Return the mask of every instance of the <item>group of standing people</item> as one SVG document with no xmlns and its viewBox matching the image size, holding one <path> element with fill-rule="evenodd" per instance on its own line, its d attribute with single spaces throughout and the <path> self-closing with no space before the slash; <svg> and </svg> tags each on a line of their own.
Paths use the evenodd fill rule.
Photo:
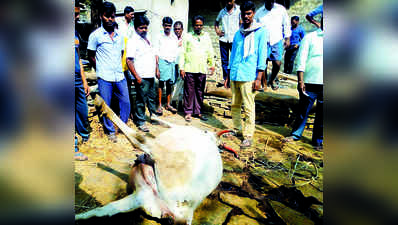
<svg viewBox="0 0 398 225">
<path fill-rule="evenodd" d="M 163 33 L 157 41 L 151 42 L 147 37 L 150 22 L 145 15 L 134 16 L 134 9 L 128 5 L 124 11 L 124 19 L 116 24 L 115 19 L 116 8 L 113 3 L 104 2 L 101 9 L 102 26 L 90 34 L 87 48 L 89 60 L 96 70 L 99 93 L 107 105 L 111 105 L 111 99 L 117 97 L 119 108 L 118 114 L 123 122 L 127 123 L 128 118 L 132 117 L 135 124 L 140 131 L 149 132 L 146 122 L 145 112 L 147 108 L 151 117 L 163 115 L 162 92 L 166 87 L 166 103 L 164 109 L 177 113 L 176 109 L 171 106 L 173 87 L 177 82 L 183 82 L 183 108 L 185 121 L 191 122 L 193 116 L 205 121 L 208 119 L 202 113 L 206 76 L 215 72 L 214 52 L 209 34 L 203 31 L 205 17 L 198 15 L 192 18 L 193 31 L 183 35 L 183 23 L 179 21 L 175 22 L 169 16 L 162 19 Z M 317 31 L 318 35 L 305 42 L 304 31 L 298 24 L 298 17 L 291 17 L 292 28 L 285 8 L 271 0 L 264 0 L 265 5 L 256 10 L 254 2 L 246 1 L 240 6 L 236 5 L 234 0 L 227 0 L 226 6 L 219 14 L 215 23 L 215 31 L 219 37 L 224 83 L 224 87 L 232 89 L 232 113 L 234 128 L 237 135 L 243 137 L 241 148 L 251 147 L 255 126 L 255 95 L 258 90 L 267 88 L 267 83 L 276 91 L 275 79 L 280 69 L 283 47 L 287 51 L 285 55 L 290 61 L 298 51 L 300 65 L 298 68 L 300 100 L 304 97 L 310 96 L 309 104 L 317 98 L 319 104 L 319 93 L 322 88 L 322 70 L 319 59 L 321 48 L 312 46 L 313 42 L 319 43 L 322 31 Z M 104 117 L 102 121 L 105 133 L 111 141 L 116 142 L 115 130 L 111 121 Z M 80 96 L 88 95 L 87 82 L 82 82 L 83 86 L 79 84 Z M 131 84 L 136 87 L 135 104 L 132 108 Z M 272 75 L 267 79 L 267 62 L 272 61 Z M 80 132 L 78 126 L 84 127 L 86 122 L 80 124 L 76 123 L 77 131 L 86 141 L 85 132 Z M 76 64 L 76 74 L 80 74 L 85 81 L 82 69 Z M 291 71 L 292 65 L 285 62 L 285 71 Z M 293 138 L 289 137 L 285 141 L 297 140 L 301 135 L 297 135 Z M 242 104 L 244 108 L 244 119 L 240 118 Z M 310 57 L 316 58 L 317 63 L 309 62 Z M 307 82 L 315 82 L 318 86 L 307 85 Z M 156 92 L 155 79 L 160 81 Z M 300 46 L 301 38 L 306 45 Z M 318 55 L 313 57 L 315 49 Z M 307 79 L 307 70 L 311 77 Z M 305 112 L 301 117 L 306 118 Z"/>
<path fill-rule="evenodd" d="M 323 51 L 323 5 L 318 7 L 306 16 L 307 20 L 317 26 L 318 30 L 309 34 L 307 38 L 304 30 L 299 24 L 299 17 L 294 16 L 289 19 L 285 7 L 272 0 L 265 0 L 264 5 L 257 10 L 254 3 L 250 1 L 246 1 L 239 7 L 234 0 L 227 0 L 226 6 L 220 12 L 215 22 L 215 31 L 219 37 L 220 51 L 224 81 L 224 88 L 232 88 L 232 116 L 235 134 L 242 137 L 241 147 L 246 148 L 252 145 L 255 126 L 255 105 L 254 100 L 257 90 L 266 89 L 268 85 L 274 90 L 278 89 L 277 78 L 280 68 L 284 49 L 286 50 L 284 72 L 292 73 L 295 59 L 298 54 L 296 66 L 298 78 L 298 89 L 300 98 L 298 109 L 298 117 L 295 121 L 291 135 L 283 139 L 283 142 L 291 142 L 301 138 L 309 112 L 316 100 L 317 108 L 312 140 L 314 148 L 323 148 Z M 268 61 L 272 62 L 271 76 L 268 79 L 267 70 Z M 321 23 L 314 19 L 315 14 L 322 13 Z M 241 112 L 242 103 L 245 111 L 242 119 Z"/>
</svg>

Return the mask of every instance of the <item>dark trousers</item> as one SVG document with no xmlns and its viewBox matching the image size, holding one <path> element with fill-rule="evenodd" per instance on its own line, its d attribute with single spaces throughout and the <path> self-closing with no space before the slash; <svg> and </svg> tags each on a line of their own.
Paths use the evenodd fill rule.
<svg viewBox="0 0 398 225">
<path fill-rule="evenodd" d="M 189 73 L 187 71 L 185 76 L 184 83 L 184 105 L 183 107 L 185 114 L 192 114 L 197 115 L 201 114 L 201 110 L 203 105 L 204 93 L 205 86 L 206 80 L 206 74 L 196 73 Z"/>
<path fill-rule="evenodd" d="M 76 86 L 75 89 L 75 125 L 76 133 L 79 135 L 84 139 L 88 139 L 89 137 L 89 133 L 88 128 L 89 124 L 88 119 L 88 107 L 86 97 L 83 86 Z"/>
<path fill-rule="evenodd" d="M 125 78 L 127 82 L 128 91 L 130 103 L 130 117 L 133 118 L 134 106 L 134 100 L 132 92 L 133 78 L 133 77 L 129 71 L 124 71 Z"/>
<path fill-rule="evenodd" d="M 292 48 L 288 48 L 285 53 L 284 66 L 284 73 L 291 74 L 293 71 L 294 62 L 298 51 L 298 48 L 296 48 L 290 47 Z"/>
<path fill-rule="evenodd" d="M 227 43 L 220 41 L 219 40 L 220 52 L 222 65 L 223 73 L 223 79 L 226 80 L 228 74 L 228 70 L 229 58 L 230 52 L 232 48 L 232 43 Z"/>
<path fill-rule="evenodd" d="M 299 99 L 299 112 L 298 110 L 299 115 L 294 124 L 291 134 L 296 139 L 300 139 L 304 130 L 305 126 L 308 116 L 309 112 L 316 100 L 317 101 L 316 110 L 313 133 L 312 138 L 312 144 L 316 146 L 323 145 L 323 85 L 313 84 L 305 84 L 307 96 L 300 92 Z"/>
<path fill-rule="evenodd" d="M 142 78 L 142 80 L 141 84 L 137 84 L 137 80 L 134 80 L 134 84 L 136 89 L 136 95 L 134 117 L 134 123 L 138 126 L 144 125 L 146 120 L 145 114 L 146 110 L 145 105 L 148 109 L 150 113 L 150 115 L 154 114 L 156 111 L 156 104 L 155 97 L 156 99 L 155 82 L 155 78 Z"/>
</svg>

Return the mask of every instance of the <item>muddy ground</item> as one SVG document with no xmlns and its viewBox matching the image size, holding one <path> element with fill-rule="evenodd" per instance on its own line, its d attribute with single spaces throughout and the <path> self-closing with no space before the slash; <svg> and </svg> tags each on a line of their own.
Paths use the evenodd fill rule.
<svg viewBox="0 0 398 225">
<path fill-rule="evenodd" d="M 229 151 L 221 152 L 224 166 L 223 178 L 217 189 L 210 194 L 195 211 L 193 224 L 218 224 L 222 225 L 265 224 L 322 224 L 323 212 L 323 152 L 314 150 L 309 143 L 312 134 L 310 121 L 305 131 L 303 140 L 292 143 L 282 144 L 281 139 L 289 133 L 291 124 L 294 119 L 294 113 L 297 102 L 297 92 L 293 82 L 288 79 L 281 82 L 282 88 L 276 91 L 269 90 L 259 93 L 256 98 L 256 129 L 254 137 L 254 144 L 252 148 L 243 150 L 239 149 L 240 140 L 235 137 L 231 139 L 222 138 L 223 141 L 238 151 L 239 158 L 235 158 Z M 90 104 L 90 114 L 91 138 L 87 143 L 79 144 L 80 151 L 88 156 L 90 160 L 81 162 L 75 160 L 75 213 L 83 212 L 127 196 L 126 188 L 129 168 L 140 152 L 135 150 L 122 133 L 117 134 L 118 143 L 111 143 L 105 136 L 94 107 Z M 207 86 L 207 94 L 205 110 L 209 120 L 204 122 L 194 118 L 191 124 L 204 130 L 217 131 L 232 127 L 232 121 L 228 114 L 228 92 L 223 88 L 216 88 L 214 80 L 209 79 Z M 140 210 L 118 215 L 108 218 L 95 218 L 85 221 L 79 221 L 75 224 L 161 224 L 165 222 L 151 217 Z M 162 118 L 175 124 L 186 125 L 182 113 L 173 114 L 166 111 Z M 151 132 L 147 135 L 150 139 L 167 129 L 155 124 L 148 123 Z M 135 128 L 134 124 L 129 119 L 128 126 Z M 220 102 L 224 102 L 222 106 L 216 104 Z"/>
</svg>

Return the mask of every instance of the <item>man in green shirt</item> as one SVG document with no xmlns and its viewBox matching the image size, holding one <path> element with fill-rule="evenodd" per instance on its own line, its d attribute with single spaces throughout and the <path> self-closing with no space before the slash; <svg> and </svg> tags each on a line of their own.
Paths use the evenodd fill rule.
<svg viewBox="0 0 398 225">
<path fill-rule="evenodd" d="M 204 90 L 206 81 L 206 74 L 208 74 L 208 70 L 210 67 L 210 74 L 214 74 L 214 53 L 211 40 L 209 34 L 205 32 L 202 32 L 204 22 L 204 18 L 199 15 L 193 17 L 192 23 L 194 31 L 184 36 L 183 41 L 183 47 L 179 62 L 181 75 L 182 79 L 184 79 L 184 103 L 183 107 L 185 115 L 185 120 L 189 122 L 192 120 L 192 115 L 202 120 L 207 121 L 206 117 L 202 115 L 201 109 L 203 105 Z"/>
</svg>

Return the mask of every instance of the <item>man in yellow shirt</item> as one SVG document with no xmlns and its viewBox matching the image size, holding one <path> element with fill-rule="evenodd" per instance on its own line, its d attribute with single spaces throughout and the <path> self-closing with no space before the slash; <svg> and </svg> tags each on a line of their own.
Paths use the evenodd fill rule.
<svg viewBox="0 0 398 225">
<path fill-rule="evenodd" d="M 203 99 L 207 72 L 210 67 L 210 74 L 214 74 L 214 53 L 211 40 L 209 34 L 205 32 L 202 32 L 204 21 L 204 17 L 198 15 L 193 17 L 192 23 L 194 31 L 185 35 L 183 39 L 183 47 L 179 63 L 182 80 L 184 78 L 184 98 L 183 96 L 184 103 L 183 107 L 185 115 L 185 120 L 189 122 L 192 120 L 192 115 L 205 121 L 208 119 L 204 116 L 203 116 L 201 111 L 203 104 Z"/>
</svg>

